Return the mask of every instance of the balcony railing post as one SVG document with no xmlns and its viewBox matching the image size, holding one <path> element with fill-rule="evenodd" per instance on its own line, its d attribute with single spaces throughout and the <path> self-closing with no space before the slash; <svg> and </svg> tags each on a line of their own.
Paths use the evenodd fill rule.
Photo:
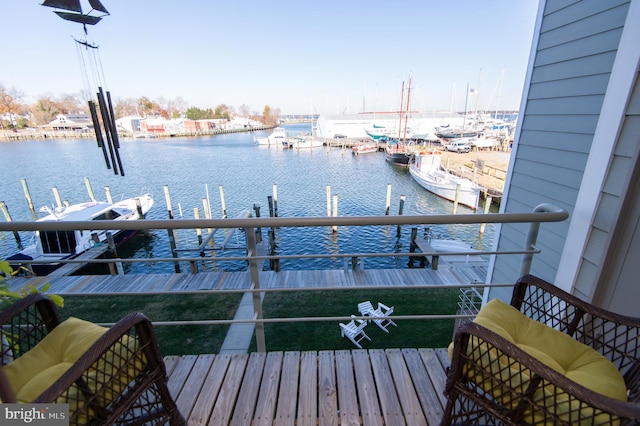
<svg viewBox="0 0 640 426">
<path fill-rule="evenodd" d="M 522 276 L 529 273 L 531 268 L 535 247 L 540 226 L 540 222 L 530 222 L 529 227 L 526 242 L 525 240 L 524 250 L 530 252 L 524 253 L 521 261 L 520 276 Z M 564 210 L 556 206 L 547 203 L 543 203 L 535 207 L 533 211 L 535 213 L 545 212 L 554 213 L 559 213 L 564 212 Z"/>
<path fill-rule="evenodd" d="M 259 274 L 259 262 L 255 257 L 257 254 L 257 249 L 255 229 L 248 226 L 245 231 L 247 247 L 248 267 L 250 272 L 251 282 L 250 288 L 255 290 L 260 289 Z M 257 350 L 259 352 L 266 352 L 264 329 L 264 324 L 261 320 L 263 319 L 262 308 L 262 293 L 255 291 L 252 294 L 252 298 L 256 322 L 255 327 Z"/>
</svg>

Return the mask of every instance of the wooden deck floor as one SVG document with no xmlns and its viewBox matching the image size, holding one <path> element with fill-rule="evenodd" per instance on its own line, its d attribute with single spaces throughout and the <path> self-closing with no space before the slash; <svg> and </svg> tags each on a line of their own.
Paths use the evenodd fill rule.
<svg viewBox="0 0 640 426">
<path fill-rule="evenodd" d="M 439 425 L 445 403 L 443 392 L 446 378 L 445 369 L 449 362 L 445 349 L 379 349 L 306 352 L 275 352 L 227 355 L 171 356 L 165 358 L 169 379 L 169 387 L 181 412 L 190 425 L 361 425 Z"/>
</svg>

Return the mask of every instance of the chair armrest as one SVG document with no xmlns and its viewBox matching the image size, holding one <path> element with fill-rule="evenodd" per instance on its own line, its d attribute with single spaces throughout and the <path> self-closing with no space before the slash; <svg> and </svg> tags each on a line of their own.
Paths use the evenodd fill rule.
<svg viewBox="0 0 640 426">
<path fill-rule="evenodd" d="M 576 421 L 578 415 L 585 421 L 601 421 L 618 417 L 637 421 L 640 417 L 640 403 L 614 399 L 588 389 L 549 367 L 492 331 L 475 323 L 467 323 L 455 335 L 452 362 L 448 376 L 445 391 L 451 400 L 457 394 L 465 394 L 485 409 L 508 423 L 534 423 L 532 418 L 542 416 L 547 419 L 560 419 Z"/>
<path fill-rule="evenodd" d="M 61 322 L 55 304 L 46 296 L 40 293 L 35 293 L 18 300 L 0 313 L 0 331 L 6 338 L 9 344 L 2 347 L 2 355 L 0 359 L 15 359 L 32 348 Z"/>
<path fill-rule="evenodd" d="M 126 406 L 118 406 L 118 402 L 127 400 L 121 394 L 133 392 L 158 379 L 166 381 L 166 371 L 150 321 L 141 313 L 132 313 L 122 319 L 103 334 L 62 376 L 39 396 L 34 402 L 66 402 L 70 404 L 70 416 L 73 422 L 85 417 L 98 419 L 100 423 L 110 423 L 122 412 L 126 410 Z"/>
<path fill-rule="evenodd" d="M 383 310 L 385 313 L 391 309 L 393 309 L 393 307 L 391 307 L 391 308 L 384 304 L 380 302 L 378 302 L 378 309 Z"/>
</svg>

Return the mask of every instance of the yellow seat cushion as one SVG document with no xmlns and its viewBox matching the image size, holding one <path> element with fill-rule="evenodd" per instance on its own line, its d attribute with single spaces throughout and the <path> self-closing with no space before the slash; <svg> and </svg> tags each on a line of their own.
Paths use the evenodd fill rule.
<svg viewBox="0 0 640 426">
<path fill-rule="evenodd" d="M 592 348 L 553 328 L 527 317 L 518 310 L 498 299 L 494 299 L 485 305 L 478 314 L 474 322 L 492 331 L 551 368 L 586 388 L 614 399 L 627 401 L 627 390 L 621 374 L 611 362 Z M 496 399 L 509 408 L 514 408 L 519 401 L 518 396 L 510 393 L 509 388 L 524 391 L 530 379 L 531 372 L 517 364 L 513 364 L 513 360 L 503 355 L 499 355 L 495 349 L 489 350 L 481 346 L 480 351 L 483 355 L 483 364 L 495 372 L 500 371 L 499 376 L 492 381 L 488 381 L 481 376 L 470 378 L 477 382 Z M 534 401 L 541 401 L 554 395 L 552 390 L 539 389 L 534 396 Z M 573 410 L 564 404 L 565 408 L 560 408 L 560 401 L 567 401 L 567 395 L 555 394 L 556 408 L 566 413 Z M 478 339 L 471 337 L 468 350 L 470 354 L 478 345 Z M 449 356 L 453 354 L 453 342 L 449 347 Z M 527 414 L 539 418 L 540 414 L 529 412 Z M 506 383 L 509 387 L 495 386 L 499 383 Z M 591 416 L 593 411 L 582 413 Z"/>
<path fill-rule="evenodd" d="M 71 317 L 57 326 L 34 347 L 30 350 L 4 367 L 5 372 L 18 401 L 22 403 L 30 402 L 34 400 L 65 373 L 81 355 L 85 353 L 91 345 L 105 333 L 108 329 L 86 321 Z"/>
</svg>

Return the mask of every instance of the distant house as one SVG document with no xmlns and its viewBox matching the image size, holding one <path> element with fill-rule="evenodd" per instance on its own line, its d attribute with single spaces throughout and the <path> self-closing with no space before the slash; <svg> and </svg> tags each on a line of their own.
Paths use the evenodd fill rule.
<svg viewBox="0 0 640 426">
<path fill-rule="evenodd" d="M 84 114 L 59 114 L 56 119 L 41 127 L 55 131 L 78 131 L 87 132 L 93 129 L 93 123 L 90 117 Z"/>
<path fill-rule="evenodd" d="M 162 118 L 152 118 L 150 119 L 145 119 L 140 122 L 141 132 L 152 133 L 157 134 L 166 132 L 165 124 L 168 122 Z"/>
<path fill-rule="evenodd" d="M 122 131 L 132 133 L 136 133 L 141 131 L 141 122 L 144 118 L 137 116 L 126 116 L 116 120 L 116 126 L 118 131 Z"/>
</svg>

